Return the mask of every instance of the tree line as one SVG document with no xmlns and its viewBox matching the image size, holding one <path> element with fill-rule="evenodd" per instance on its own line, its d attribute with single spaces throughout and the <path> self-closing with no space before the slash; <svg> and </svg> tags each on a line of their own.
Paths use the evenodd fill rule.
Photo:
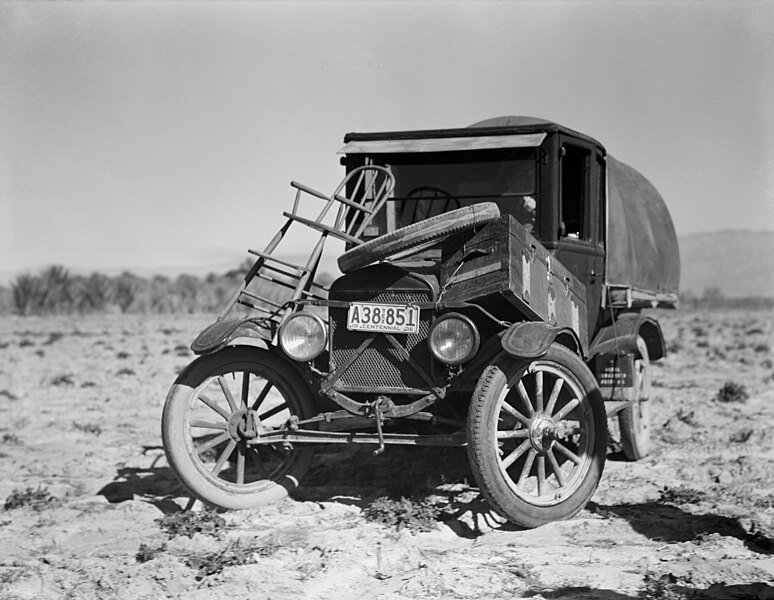
<svg viewBox="0 0 774 600">
<path fill-rule="evenodd" d="M 35 274 L 29 272 L 20 274 L 6 287 L 0 287 L 0 314 L 14 314 L 22 316 L 72 314 L 127 313 L 196 313 L 219 312 L 230 298 L 252 264 L 248 258 L 239 267 L 222 274 L 211 273 L 203 277 L 187 274 L 170 277 L 161 275 L 145 278 L 126 272 L 113 277 L 97 272 L 86 275 L 73 274 L 64 266 L 52 265 Z M 263 285 L 260 293 L 274 301 L 281 300 L 288 293 L 286 287 Z M 327 284 L 332 278 L 324 274 L 317 278 Z"/>
<path fill-rule="evenodd" d="M 75 275 L 62 265 L 52 265 L 35 274 L 25 273 L 18 275 L 7 288 L 0 285 L 0 314 L 35 315 L 119 313 L 206 313 L 219 312 L 243 279 L 253 262 L 248 258 L 239 267 L 222 274 L 211 273 L 202 278 L 186 273 L 172 278 L 161 275 L 145 278 L 126 272 L 113 277 L 97 272 L 86 275 Z M 689 291 L 680 294 L 680 305 L 686 308 L 740 307 L 749 308 L 774 308 L 774 298 L 726 298 L 719 288 L 707 288 L 700 294 Z M 263 286 L 261 294 L 275 301 L 281 300 L 288 290 L 280 286 Z M 316 280 L 326 286 L 333 279 L 329 274 L 323 274 Z"/>
</svg>

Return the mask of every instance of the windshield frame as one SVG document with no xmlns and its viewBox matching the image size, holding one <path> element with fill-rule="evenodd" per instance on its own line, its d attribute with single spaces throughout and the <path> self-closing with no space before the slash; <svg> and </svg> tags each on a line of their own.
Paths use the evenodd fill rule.
<svg viewBox="0 0 774 600">
<path fill-rule="evenodd" d="M 374 219 L 374 227 L 366 234 L 369 239 L 420 220 L 466 206 L 483 202 L 495 202 L 501 208 L 501 214 L 510 214 L 536 236 L 539 232 L 541 219 L 542 177 L 542 150 L 535 147 L 510 148 L 440 152 L 380 153 L 359 156 L 363 163 L 383 166 L 391 169 L 396 178 L 396 189 L 383 210 L 384 214 Z M 416 198 L 436 206 L 432 209 L 408 209 L 406 204 L 415 190 L 425 190 Z M 418 177 L 413 181 L 405 182 L 408 171 L 413 170 L 417 176 L 424 165 L 433 174 L 423 181 Z M 531 169 L 507 170 L 508 163 L 513 161 L 529 165 Z M 462 195 L 458 193 L 460 186 L 476 188 L 480 191 Z M 455 193 L 447 192 L 454 202 L 447 202 L 444 186 L 451 187 Z M 440 175 L 451 176 L 448 183 L 431 178 Z M 400 171 L 405 170 L 403 179 Z"/>
</svg>

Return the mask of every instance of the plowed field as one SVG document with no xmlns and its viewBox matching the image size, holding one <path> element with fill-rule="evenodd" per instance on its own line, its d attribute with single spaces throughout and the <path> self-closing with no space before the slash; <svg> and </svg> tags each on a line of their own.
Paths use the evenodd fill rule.
<svg viewBox="0 0 774 600">
<path fill-rule="evenodd" d="M 774 598 L 774 440 L 769 432 L 774 418 L 774 313 L 767 311 L 719 311 L 658 313 L 671 353 L 654 367 L 652 455 L 636 463 L 624 462 L 612 444 L 603 480 L 590 505 L 574 519 L 523 532 L 503 523 L 480 498 L 469 473 L 464 450 L 388 450 L 376 458 L 365 448 L 322 453 L 296 497 L 260 509 L 214 515 L 193 507 L 199 517 L 187 521 L 179 516 L 188 499 L 168 469 L 160 443 L 160 415 L 164 397 L 177 372 L 193 358 L 187 346 L 210 317 L 99 317 L 3 318 L 0 322 L 0 478 L 0 598 L 117 598 L 285 599 L 440 598 Z M 399 528 L 370 519 L 377 496 L 413 496 L 398 514 L 408 526 Z M 429 531 L 412 530 L 429 513 Z M 729 381 L 738 393 L 717 395 Z"/>
</svg>

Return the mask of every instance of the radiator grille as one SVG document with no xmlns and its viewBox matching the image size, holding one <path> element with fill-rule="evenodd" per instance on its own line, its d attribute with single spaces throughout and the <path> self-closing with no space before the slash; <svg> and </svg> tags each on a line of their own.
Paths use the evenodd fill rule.
<svg viewBox="0 0 774 600">
<path fill-rule="evenodd" d="M 413 388 L 426 389 L 428 384 L 407 361 L 403 359 L 385 336 L 377 333 L 372 343 L 353 363 L 343 374 L 337 383 L 337 387 L 345 389 L 366 387 L 373 388 Z M 348 310 L 344 308 L 330 308 L 329 313 L 332 344 L 331 358 L 337 367 L 342 365 L 357 353 L 357 348 L 372 334 L 368 332 L 350 331 L 346 327 Z M 412 359 L 429 374 L 431 357 L 426 341 L 429 333 L 432 310 L 421 310 L 418 334 L 392 334 L 395 338 L 408 352 Z M 377 291 L 346 291 L 346 297 L 331 297 L 332 300 L 405 304 L 430 301 L 429 293 Z"/>
</svg>

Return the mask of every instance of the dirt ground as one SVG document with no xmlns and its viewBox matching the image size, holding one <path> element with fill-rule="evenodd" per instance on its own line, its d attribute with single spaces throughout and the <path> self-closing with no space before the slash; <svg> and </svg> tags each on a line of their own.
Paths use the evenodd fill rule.
<svg viewBox="0 0 774 600">
<path fill-rule="evenodd" d="M 177 536 L 163 525 L 188 502 L 167 466 L 160 443 L 160 412 L 165 395 L 177 372 L 193 358 L 187 346 L 211 317 L 102 317 L 2 318 L 0 331 L 0 599 L 95 598 L 320 599 L 403 598 L 665 598 L 774 598 L 774 439 L 768 434 L 774 415 L 774 313 L 767 311 L 660 312 L 659 316 L 671 354 L 654 368 L 652 455 L 636 463 L 624 462 L 612 447 L 601 485 L 587 508 L 574 519 L 526 531 L 516 530 L 491 513 L 474 488 L 463 450 L 388 450 L 379 458 L 365 450 L 322 453 L 296 497 L 257 510 L 216 514 L 198 512 L 200 532 Z M 397 489 L 444 509 L 429 531 L 417 533 L 366 519 L 368 508 L 377 496 L 395 494 Z M 748 396 L 717 393 L 729 381 L 744 386 Z"/>
</svg>

